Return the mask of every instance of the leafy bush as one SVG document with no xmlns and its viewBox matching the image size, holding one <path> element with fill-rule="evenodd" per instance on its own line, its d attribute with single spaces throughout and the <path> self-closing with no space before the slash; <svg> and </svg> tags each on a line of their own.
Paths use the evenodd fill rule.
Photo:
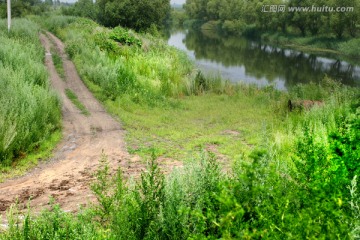
<svg viewBox="0 0 360 240">
<path fill-rule="evenodd" d="M 356 57 L 359 57 L 360 47 L 360 40 L 359 38 L 355 38 L 345 42 L 339 44 L 339 49 L 342 53 L 343 52 L 348 55 Z"/>
<path fill-rule="evenodd" d="M 141 40 L 130 34 L 129 31 L 126 30 L 120 27 L 115 27 L 110 34 L 109 38 L 123 44 L 132 45 L 134 44 L 140 47 L 142 46 L 142 44 Z"/>
</svg>

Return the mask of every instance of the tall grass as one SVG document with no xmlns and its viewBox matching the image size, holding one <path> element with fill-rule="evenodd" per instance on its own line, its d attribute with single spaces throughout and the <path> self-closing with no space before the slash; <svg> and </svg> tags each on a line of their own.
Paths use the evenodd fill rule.
<svg viewBox="0 0 360 240">
<path fill-rule="evenodd" d="M 59 101 L 53 92 L 49 90 L 48 76 L 43 63 L 44 52 L 39 41 L 38 36 L 39 29 L 36 24 L 24 19 L 15 19 L 13 22 L 13 27 L 10 33 L 8 34 L 3 20 L 0 25 L 0 40 L 1 44 L 0 55 L 0 155 L 0 164 L 5 165 L 9 165 L 12 161 L 14 157 L 24 156 L 26 152 L 35 148 L 55 130 L 59 128 L 60 113 L 59 106 Z"/>
</svg>

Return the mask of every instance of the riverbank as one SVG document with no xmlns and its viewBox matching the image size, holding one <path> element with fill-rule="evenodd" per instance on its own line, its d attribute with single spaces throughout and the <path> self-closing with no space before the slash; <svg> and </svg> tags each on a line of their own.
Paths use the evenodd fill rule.
<svg viewBox="0 0 360 240">
<path fill-rule="evenodd" d="M 317 37 L 303 37 L 295 35 L 279 33 L 261 33 L 259 37 L 264 42 L 282 47 L 287 47 L 292 48 L 306 52 L 321 53 L 329 53 L 333 54 L 340 55 L 347 60 L 354 61 L 358 63 L 360 58 L 360 38 L 346 39 L 338 39 L 334 37 L 321 36 Z"/>
</svg>

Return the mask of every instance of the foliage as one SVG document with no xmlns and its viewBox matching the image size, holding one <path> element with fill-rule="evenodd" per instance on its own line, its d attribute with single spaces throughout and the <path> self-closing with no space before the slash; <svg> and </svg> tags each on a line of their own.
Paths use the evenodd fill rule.
<svg viewBox="0 0 360 240">
<path fill-rule="evenodd" d="M 130 34 L 129 31 L 126 30 L 120 27 L 115 27 L 110 34 L 109 38 L 115 41 L 123 44 L 132 45 L 134 44 L 140 47 L 142 46 L 141 40 Z"/>
<path fill-rule="evenodd" d="M 62 238 L 81 239 L 161 239 L 168 239 L 269 238 L 273 239 L 328 238 L 340 237 L 345 240 L 358 236 L 358 194 L 356 176 L 348 181 L 349 188 L 335 189 L 345 195 L 350 196 L 349 201 L 329 195 L 327 189 L 318 188 L 296 177 L 304 172 L 300 167 L 296 172 L 277 166 L 273 149 L 264 143 L 263 148 L 255 149 L 248 159 L 239 160 L 230 173 L 221 172 L 219 164 L 211 154 L 202 153 L 199 157 L 185 164 L 183 168 L 176 169 L 166 177 L 160 172 L 154 157 L 150 162 L 146 171 L 142 172 L 140 181 L 125 184 L 120 170 L 113 179 L 105 159 L 96 174 L 97 179 L 92 188 L 99 200 L 99 204 L 74 216 L 64 213 L 56 207 L 35 218 L 27 215 L 21 224 L 15 223 L 16 213 L 10 213 L 9 230 L 0 235 L 0 239 L 11 239 L 45 238 L 58 239 Z"/>
<path fill-rule="evenodd" d="M 0 52 L 0 83 L 1 87 L 0 94 L 0 161 L 1 165 L 10 165 L 15 157 L 24 157 L 28 152 L 37 148 L 51 133 L 59 128 L 60 114 L 60 104 L 58 99 L 53 92 L 49 90 L 48 76 L 45 68 L 43 64 L 43 59 L 44 53 L 37 35 L 39 29 L 37 25 L 27 20 L 20 19 L 14 21 L 14 25 L 9 35 L 3 21 L 1 22 L 0 29 L 0 41 L 2 46 Z"/>
<path fill-rule="evenodd" d="M 170 13 L 170 0 L 145 0 L 141 1 L 131 0 L 99 0 L 95 2 L 88 0 L 80 0 L 70 7 L 62 8 L 62 14 L 89 18 L 96 21 L 105 26 L 110 27 L 114 27 L 121 26 L 134 29 L 138 31 L 144 31 L 154 25 L 158 28 L 162 26 L 166 18 Z"/>
<path fill-rule="evenodd" d="M 42 14 L 50 9 L 50 5 L 47 3 L 40 0 L 15 0 L 11 1 L 11 11 L 12 17 L 16 18 L 23 17 L 30 14 L 35 14 L 39 15 Z M 0 18 L 6 18 L 7 16 L 7 6 L 6 1 L 0 1 Z"/>
<path fill-rule="evenodd" d="M 18 217 L 20 214 L 16 206 L 12 206 L 8 213 L 9 227 L 8 231 L 0 235 L 0 239 L 17 239 L 21 240 L 32 239 L 87 239 L 106 239 L 106 232 L 98 229 L 96 222 L 91 221 L 92 214 L 90 211 L 86 212 L 86 211 L 79 213 L 75 219 L 71 213 L 67 213 L 60 209 L 60 206 L 55 204 L 53 200 L 51 200 L 51 209 L 45 210 L 36 218 L 28 211 L 23 217 L 23 222 Z"/>
<path fill-rule="evenodd" d="M 76 16 L 88 18 L 94 20 L 96 20 L 99 14 L 97 6 L 92 0 L 80 0 L 76 2 L 75 3 L 73 6 L 69 7 L 63 7 L 62 10 L 62 14 L 72 16 Z"/>
<path fill-rule="evenodd" d="M 343 52 L 348 55 L 353 56 L 359 57 L 360 47 L 360 39 L 352 39 L 347 42 L 341 43 L 339 47 L 340 51 Z"/>
</svg>

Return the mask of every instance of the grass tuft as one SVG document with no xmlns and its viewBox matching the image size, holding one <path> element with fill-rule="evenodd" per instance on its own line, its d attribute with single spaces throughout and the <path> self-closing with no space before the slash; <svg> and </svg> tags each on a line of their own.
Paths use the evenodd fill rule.
<svg viewBox="0 0 360 240">
<path fill-rule="evenodd" d="M 86 108 L 80 101 L 76 95 L 72 90 L 68 89 L 66 89 L 65 92 L 67 96 L 72 102 L 81 112 L 82 114 L 86 116 L 90 116 L 90 113 Z"/>
<path fill-rule="evenodd" d="M 57 50 L 53 47 L 51 47 L 50 53 L 51 51 L 52 58 L 55 68 L 57 72 L 61 78 L 62 80 L 66 81 L 65 77 L 65 73 L 62 59 Z"/>
</svg>

